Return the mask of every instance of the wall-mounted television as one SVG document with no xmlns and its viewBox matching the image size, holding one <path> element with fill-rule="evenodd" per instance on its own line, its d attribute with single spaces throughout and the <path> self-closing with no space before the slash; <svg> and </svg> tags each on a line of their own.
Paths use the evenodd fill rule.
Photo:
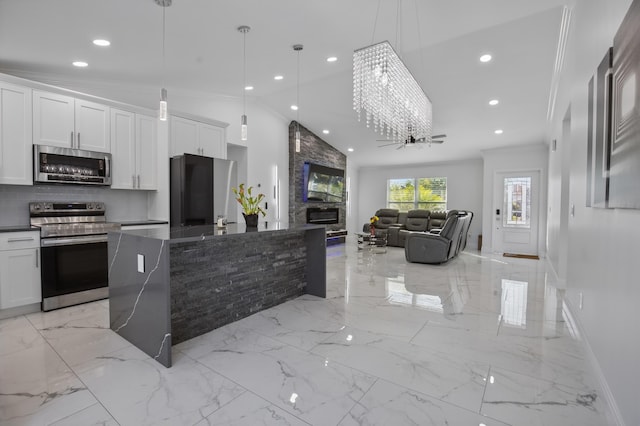
<svg viewBox="0 0 640 426">
<path fill-rule="evenodd" d="M 308 162 L 304 162 L 304 169 L 303 196 L 303 202 L 325 202 L 338 203 L 343 201 L 344 185 L 344 170 L 328 167 Z"/>
</svg>

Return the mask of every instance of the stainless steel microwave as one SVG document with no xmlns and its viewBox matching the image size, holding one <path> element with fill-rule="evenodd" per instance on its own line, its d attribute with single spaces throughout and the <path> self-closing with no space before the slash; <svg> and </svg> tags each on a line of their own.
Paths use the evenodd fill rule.
<svg viewBox="0 0 640 426">
<path fill-rule="evenodd" d="M 78 184 L 99 185 L 110 186 L 112 181 L 111 170 L 111 154 L 83 150 L 41 145 L 34 145 L 34 183 L 57 183 Z"/>
</svg>

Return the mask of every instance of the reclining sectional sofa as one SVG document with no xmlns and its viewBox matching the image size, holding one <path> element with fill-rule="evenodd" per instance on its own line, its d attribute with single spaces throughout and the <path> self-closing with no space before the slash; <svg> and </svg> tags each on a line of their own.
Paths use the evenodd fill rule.
<svg viewBox="0 0 640 426">
<path fill-rule="evenodd" d="M 394 209 L 380 209 L 374 214 L 380 218 L 375 227 L 376 236 L 386 236 L 388 246 L 404 247 L 407 261 L 421 263 L 443 263 L 454 257 L 466 247 L 467 235 L 473 216 L 473 212 L 456 210 L 440 211 L 431 211 L 422 209 L 414 210 L 404 213 Z M 364 232 L 370 232 L 370 225 L 366 223 L 363 227 Z"/>
</svg>

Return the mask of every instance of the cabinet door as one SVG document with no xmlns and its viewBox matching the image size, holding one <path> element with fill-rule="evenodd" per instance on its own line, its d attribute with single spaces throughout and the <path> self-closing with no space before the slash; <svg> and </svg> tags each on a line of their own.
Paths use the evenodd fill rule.
<svg viewBox="0 0 640 426">
<path fill-rule="evenodd" d="M 199 123 L 198 131 L 198 143 L 202 150 L 203 155 L 222 159 L 226 159 L 225 129 L 211 125 L 202 123 Z"/>
<path fill-rule="evenodd" d="M 33 143 L 38 144 L 71 148 L 75 147 L 74 118 L 74 98 L 66 96 L 43 92 L 33 91 Z"/>
<path fill-rule="evenodd" d="M 136 142 L 137 188 L 147 190 L 157 190 L 157 164 L 158 160 L 157 141 L 157 118 L 138 114 L 136 116 Z"/>
<path fill-rule="evenodd" d="M 135 128 L 135 114 L 127 111 L 111 109 L 111 137 L 112 159 L 112 188 L 119 189 L 133 189 L 136 184 L 136 151 Z"/>
<path fill-rule="evenodd" d="M 0 184 L 23 185 L 33 185 L 32 159 L 32 96 L 31 89 L 0 82 Z"/>
<path fill-rule="evenodd" d="M 198 141 L 198 122 L 179 117 L 173 116 L 171 118 L 171 155 L 174 156 L 186 153 L 198 155 L 202 155 Z"/>
<path fill-rule="evenodd" d="M 75 102 L 75 119 L 76 141 L 76 148 L 85 150 L 103 152 L 110 153 L 110 125 L 109 127 L 110 117 L 109 112 L 110 108 L 107 106 L 78 99 Z"/>
<path fill-rule="evenodd" d="M 32 249 L 27 249 L 4 251 L 0 251 L 0 309 L 10 308 L 35 303 L 41 302 L 40 270 L 39 249 L 34 248 Z"/>
</svg>

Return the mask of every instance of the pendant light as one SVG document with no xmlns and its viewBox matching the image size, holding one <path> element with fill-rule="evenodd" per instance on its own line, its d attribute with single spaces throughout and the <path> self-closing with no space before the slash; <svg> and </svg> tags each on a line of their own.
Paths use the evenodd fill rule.
<svg viewBox="0 0 640 426">
<path fill-rule="evenodd" d="M 250 30 L 249 26 L 244 25 L 237 28 L 237 30 L 243 34 L 243 113 L 241 117 L 241 140 L 246 141 L 248 137 L 248 132 L 246 110 L 246 59 L 246 35 Z"/>
<path fill-rule="evenodd" d="M 173 0 L 154 0 L 157 5 L 163 7 L 162 20 L 162 60 L 163 86 L 166 72 L 165 70 L 166 66 L 165 55 L 165 15 L 166 7 L 171 6 Z M 168 117 L 167 92 L 166 88 L 162 87 L 161 92 L 159 108 L 159 120 L 166 121 Z"/>
<path fill-rule="evenodd" d="M 297 76 L 296 99 L 296 120 L 295 143 L 295 152 L 299 153 L 301 150 L 301 143 L 299 123 L 299 104 L 300 106 L 299 97 L 300 91 L 299 87 L 300 79 L 300 53 L 303 49 L 303 44 L 297 44 L 293 46 L 293 50 L 297 52 Z"/>
</svg>

